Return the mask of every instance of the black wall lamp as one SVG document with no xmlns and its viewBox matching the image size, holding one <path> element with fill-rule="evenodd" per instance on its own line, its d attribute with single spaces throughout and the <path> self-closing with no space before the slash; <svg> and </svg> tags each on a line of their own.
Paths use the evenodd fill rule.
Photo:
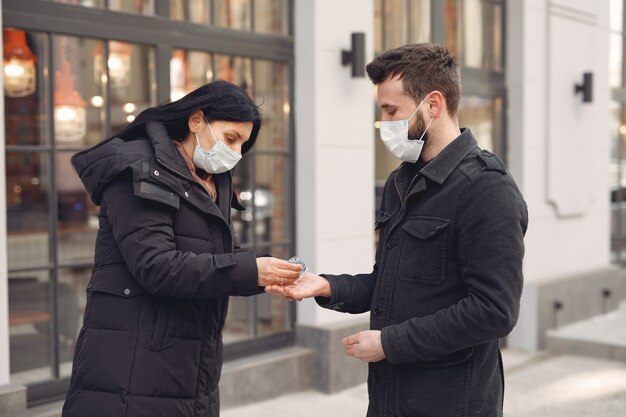
<svg viewBox="0 0 626 417">
<path fill-rule="evenodd" d="M 575 84 L 575 94 L 582 93 L 583 97 L 583 103 L 588 103 L 592 102 L 593 96 L 593 74 L 590 72 L 584 72 L 583 75 L 583 80 L 582 84 Z"/>
<path fill-rule="evenodd" d="M 351 34 L 351 51 L 343 50 L 341 52 L 341 61 L 343 66 L 352 65 L 352 77 L 365 77 L 365 33 L 359 32 Z"/>
</svg>

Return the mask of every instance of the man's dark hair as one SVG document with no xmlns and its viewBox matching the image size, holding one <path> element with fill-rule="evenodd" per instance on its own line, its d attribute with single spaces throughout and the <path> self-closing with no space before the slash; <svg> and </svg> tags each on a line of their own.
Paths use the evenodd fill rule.
<svg viewBox="0 0 626 417">
<path fill-rule="evenodd" d="M 428 43 L 407 45 L 386 51 L 366 66 L 366 70 L 371 81 L 376 85 L 393 76 L 398 76 L 402 79 L 405 92 L 417 102 L 423 98 L 425 94 L 435 90 L 440 91 L 446 101 L 449 115 L 457 118 L 461 93 L 460 70 L 454 58 L 444 46 Z"/>
</svg>

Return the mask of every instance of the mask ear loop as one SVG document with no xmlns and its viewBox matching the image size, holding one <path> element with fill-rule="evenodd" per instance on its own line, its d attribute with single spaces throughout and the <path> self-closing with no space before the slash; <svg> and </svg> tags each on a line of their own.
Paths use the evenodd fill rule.
<svg viewBox="0 0 626 417">
<path fill-rule="evenodd" d="M 419 110 L 425 101 L 427 100 L 428 96 L 428 94 L 420 103 L 416 109 L 412 114 L 407 120 L 407 122 L 410 121 L 413 117 Z"/>
</svg>

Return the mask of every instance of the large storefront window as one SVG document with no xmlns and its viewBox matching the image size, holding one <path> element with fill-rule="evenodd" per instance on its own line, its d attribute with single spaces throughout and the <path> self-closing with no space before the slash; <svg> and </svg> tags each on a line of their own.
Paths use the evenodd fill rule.
<svg viewBox="0 0 626 417">
<path fill-rule="evenodd" d="M 504 0 L 375 0 L 375 55 L 381 54 L 385 50 L 411 43 L 430 42 L 446 45 L 460 63 L 463 94 L 460 104 L 460 126 L 471 128 L 481 147 L 492 151 L 506 159 L 506 148 L 504 124 L 505 97 L 503 50 Z M 375 170 L 377 190 L 376 195 L 380 197 L 385 179 L 400 163 L 387 151 L 381 141 L 377 139 L 375 144 L 376 160 Z M 376 120 L 380 117 L 377 109 Z"/>
<path fill-rule="evenodd" d="M 247 211 L 233 213 L 234 230 L 243 247 L 286 259 L 294 254 L 293 205 L 291 83 L 294 44 L 286 35 L 276 47 L 275 40 L 256 37 L 254 31 L 285 35 L 289 33 L 289 1 L 171 1 L 168 10 L 155 10 L 156 1 L 48 1 L 24 0 L 21 6 L 32 5 L 32 18 L 24 22 L 6 1 L 4 5 L 4 73 L 8 250 L 11 381 L 27 385 L 30 404 L 64 396 L 71 370 L 74 346 L 86 303 L 85 290 L 91 274 L 98 221 L 98 208 L 92 203 L 70 163 L 72 155 L 109 137 L 132 121 L 142 110 L 167 100 L 175 100 L 207 82 L 221 78 L 244 87 L 261 106 L 264 122 L 256 146 L 237 168 L 235 188 Z M 294 308 L 285 301 L 265 294 L 250 298 L 233 298 L 224 334 L 226 357 L 238 356 L 293 341 Z M 87 27 L 64 17 L 71 6 L 73 15 L 84 13 L 83 19 L 108 20 L 110 33 L 91 33 Z M 121 40 L 115 25 L 130 13 L 136 14 L 137 29 Z M 57 27 L 29 26 L 30 22 L 44 22 L 50 13 L 58 20 L 66 19 L 61 36 Z M 164 46 L 148 32 L 159 24 L 159 32 L 168 33 L 179 44 Z M 204 25 L 182 34 L 178 19 Z M 244 34 L 213 29 L 212 24 L 251 33 Z M 189 43 L 203 46 L 188 50 Z M 104 9 L 95 15 L 92 8 Z"/>
</svg>

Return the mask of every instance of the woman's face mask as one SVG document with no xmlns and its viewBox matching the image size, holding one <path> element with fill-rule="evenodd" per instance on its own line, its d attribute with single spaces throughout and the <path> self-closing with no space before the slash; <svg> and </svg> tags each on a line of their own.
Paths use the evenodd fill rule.
<svg viewBox="0 0 626 417">
<path fill-rule="evenodd" d="M 433 119 L 430 120 L 424 131 L 418 140 L 413 140 L 409 139 L 409 122 L 421 107 L 428 97 L 428 94 L 422 101 L 412 115 L 407 119 L 395 121 L 385 121 L 379 122 L 380 136 L 386 148 L 397 158 L 403 161 L 414 163 L 419 159 L 424 143 L 423 138 L 431 124 Z"/>
<path fill-rule="evenodd" d="M 237 163 L 241 160 L 242 156 L 230 148 L 221 141 L 217 139 L 210 125 L 207 120 L 207 125 L 216 143 L 211 149 L 207 150 L 202 149 L 197 135 L 195 132 L 196 144 L 193 156 L 193 162 L 195 166 L 211 174 L 217 174 L 229 171 L 234 168 Z"/>
</svg>

